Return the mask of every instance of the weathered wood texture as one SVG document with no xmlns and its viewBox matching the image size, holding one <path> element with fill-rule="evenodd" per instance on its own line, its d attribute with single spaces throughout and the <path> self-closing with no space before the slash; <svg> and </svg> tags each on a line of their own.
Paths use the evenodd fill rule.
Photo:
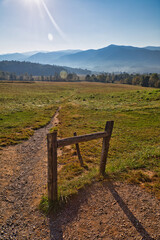
<svg viewBox="0 0 160 240">
<path fill-rule="evenodd" d="M 105 170 L 107 159 L 109 148 L 109 143 L 111 136 L 113 128 L 114 122 L 115 121 L 108 121 L 107 123 L 106 121 L 105 131 L 107 132 L 108 136 L 103 138 L 102 149 L 101 157 L 100 166 L 100 174 L 104 175 L 105 174 Z"/>
<path fill-rule="evenodd" d="M 53 132 L 53 133 L 47 135 L 48 154 L 48 200 L 52 202 L 57 200 L 57 132 Z"/>
<path fill-rule="evenodd" d="M 79 161 L 81 166 L 83 166 L 83 160 L 81 155 L 80 152 L 79 144 L 77 142 L 76 144 L 76 148 Z M 74 136 L 77 136 L 77 133 L 75 131 Z"/>
<path fill-rule="evenodd" d="M 95 133 L 84 135 L 76 136 L 68 138 L 65 138 L 57 141 L 58 145 L 57 147 L 68 146 L 66 145 L 76 144 L 80 142 L 84 142 L 100 138 L 108 137 L 110 135 L 106 132 L 97 132 L 99 133 Z"/>
<path fill-rule="evenodd" d="M 108 121 L 106 124 L 104 132 L 101 132 L 84 135 L 78 136 L 77 137 L 75 132 L 73 137 L 67 138 L 59 140 L 57 140 L 57 132 L 53 132 L 53 133 L 47 135 L 48 155 L 48 197 L 49 201 L 55 201 L 58 199 L 57 194 L 57 148 L 60 147 L 69 145 L 74 144 L 76 144 L 76 147 L 78 156 L 80 163 L 81 166 L 83 166 L 83 162 L 78 143 L 80 142 L 84 142 L 100 138 L 103 138 L 102 149 L 100 165 L 100 174 L 104 175 L 105 174 L 105 170 L 108 153 L 109 147 L 109 143 L 111 136 L 113 128 L 114 121 Z"/>
</svg>

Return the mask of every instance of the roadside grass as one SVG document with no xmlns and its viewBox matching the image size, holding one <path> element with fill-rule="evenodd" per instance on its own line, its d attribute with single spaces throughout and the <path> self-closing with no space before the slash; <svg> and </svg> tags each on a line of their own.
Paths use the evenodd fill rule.
<svg viewBox="0 0 160 240">
<path fill-rule="evenodd" d="M 114 120 L 114 125 L 106 168 L 106 174 L 111 180 L 118 179 L 133 184 L 138 184 L 150 191 L 160 198 L 160 118 L 160 89 L 145 88 L 134 86 L 115 84 L 89 83 L 36 83 L 31 86 L 19 84 L 0 84 L 1 89 L 0 100 L 2 104 L 0 108 L 1 136 L 1 146 L 18 142 L 30 136 L 34 130 L 46 124 L 51 118 L 57 108 L 61 105 L 61 109 L 59 115 L 59 123 L 56 127 L 59 138 L 70 137 L 75 132 L 79 135 L 96 132 L 104 130 L 106 121 Z M 98 181 L 103 179 L 99 176 L 99 167 L 102 144 L 102 139 L 92 141 L 79 144 L 81 153 L 85 166 L 82 168 L 79 164 L 75 146 L 61 148 L 62 155 L 58 157 L 58 162 L 60 169 L 58 176 L 58 186 L 59 202 L 66 202 L 72 194 L 76 194 L 78 190 L 93 181 Z M 47 197 L 44 196 L 40 204 L 40 209 L 47 213 L 51 206 L 48 203 Z"/>
</svg>

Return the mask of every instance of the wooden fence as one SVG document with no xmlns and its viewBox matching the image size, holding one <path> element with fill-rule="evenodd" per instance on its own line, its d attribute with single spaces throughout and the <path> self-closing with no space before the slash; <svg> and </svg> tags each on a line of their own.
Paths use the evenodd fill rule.
<svg viewBox="0 0 160 240">
<path fill-rule="evenodd" d="M 100 132 L 89 134 L 77 136 L 75 132 L 73 137 L 61 139 L 59 141 L 57 138 L 57 133 L 56 131 L 47 135 L 48 156 L 48 200 L 51 201 L 56 201 L 57 199 L 57 152 L 57 148 L 73 144 L 76 144 L 77 153 L 81 166 L 83 166 L 83 161 L 80 152 L 79 145 L 78 143 L 92 140 L 100 138 L 103 138 L 102 148 L 100 164 L 100 174 L 104 175 L 105 174 L 105 170 L 108 153 L 109 147 L 109 143 L 113 129 L 114 121 L 107 121 L 106 123 L 105 130 L 104 132 Z"/>
</svg>

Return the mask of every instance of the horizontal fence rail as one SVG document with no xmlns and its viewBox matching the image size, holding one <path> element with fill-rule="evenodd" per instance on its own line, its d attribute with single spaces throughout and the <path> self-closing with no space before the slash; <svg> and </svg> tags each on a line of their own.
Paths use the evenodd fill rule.
<svg viewBox="0 0 160 240">
<path fill-rule="evenodd" d="M 68 138 L 65 138 L 57 141 L 57 147 L 59 147 L 75 144 L 82 142 L 90 141 L 96 139 L 100 138 L 109 137 L 109 134 L 106 132 L 99 132 L 97 133 L 88 134 L 84 135 L 76 136 Z"/>
<path fill-rule="evenodd" d="M 79 144 L 77 143 L 89 141 L 100 138 L 103 138 L 100 165 L 100 174 L 104 175 L 105 174 L 105 170 L 107 159 L 109 147 L 109 143 L 112 133 L 114 122 L 115 121 L 107 121 L 106 123 L 105 130 L 104 132 L 100 132 L 83 135 L 78 136 L 75 132 L 73 137 L 61 139 L 59 141 L 57 138 L 57 133 L 56 131 L 47 135 L 48 158 L 48 200 L 52 202 L 57 201 L 58 197 L 57 190 L 58 189 L 57 184 L 57 148 L 65 146 L 74 144 L 76 145 L 77 153 L 80 163 L 81 166 L 83 166 L 83 162 L 82 157 L 80 153 Z"/>
</svg>

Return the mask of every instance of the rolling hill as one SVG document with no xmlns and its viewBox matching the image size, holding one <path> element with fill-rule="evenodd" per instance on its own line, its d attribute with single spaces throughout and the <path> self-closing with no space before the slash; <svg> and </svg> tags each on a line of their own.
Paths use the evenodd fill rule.
<svg viewBox="0 0 160 240">
<path fill-rule="evenodd" d="M 30 74 L 34 76 L 38 76 L 45 75 L 43 76 L 55 75 L 55 73 L 59 74 L 61 71 L 65 71 L 68 73 L 73 73 L 85 75 L 87 74 L 91 74 L 91 71 L 78 68 L 63 67 L 59 66 L 52 65 L 46 64 L 46 65 L 35 63 L 28 62 L 12 61 L 1 61 L 0 64 L 0 71 L 8 72 L 13 73 L 17 73 L 15 74 L 19 75 L 27 73 Z"/>
</svg>

